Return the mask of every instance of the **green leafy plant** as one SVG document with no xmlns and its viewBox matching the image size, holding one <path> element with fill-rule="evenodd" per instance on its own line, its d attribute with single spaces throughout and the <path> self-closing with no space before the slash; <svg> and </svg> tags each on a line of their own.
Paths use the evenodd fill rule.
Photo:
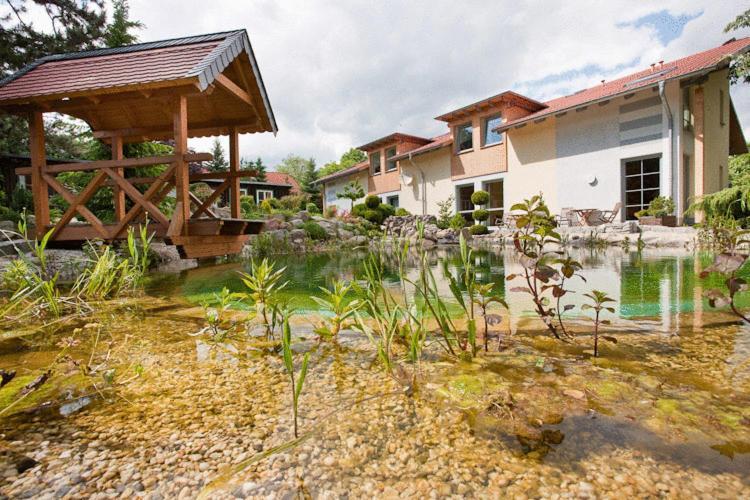
<svg viewBox="0 0 750 500">
<path fill-rule="evenodd" d="M 353 212 L 354 202 L 359 199 L 363 198 L 365 196 L 365 192 L 363 187 L 359 181 L 350 181 L 344 188 L 341 192 L 337 193 L 337 198 L 342 199 L 349 199 L 351 202 L 352 213 Z"/>
<path fill-rule="evenodd" d="M 489 310 L 492 304 L 499 304 L 507 310 L 508 306 L 504 299 L 503 299 L 493 291 L 494 287 L 493 283 L 477 284 L 476 287 L 477 296 L 473 299 L 474 303 L 478 305 L 482 313 L 484 328 L 484 349 L 487 353 L 489 342 L 489 326 L 499 324 L 502 320 L 502 316 L 495 314 L 490 314 Z"/>
<path fill-rule="evenodd" d="M 640 218 L 644 216 L 661 217 L 674 214 L 675 208 L 675 204 L 671 197 L 658 196 L 649 203 L 648 208 L 635 213 L 636 217 Z"/>
<path fill-rule="evenodd" d="M 441 229 L 447 229 L 450 227 L 451 219 L 454 209 L 454 204 L 455 200 L 452 195 L 445 200 L 437 202 L 438 210 L 438 216 L 436 221 L 436 225 Z"/>
<path fill-rule="evenodd" d="M 323 297 L 311 297 L 323 310 L 331 313 L 331 317 L 322 317 L 323 323 L 314 330 L 322 338 L 331 339 L 335 339 L 341 330 L 351 328 L 355 324 L 352 319 L 355 313 L 360 306 L 360 301 L 357 299 L 348 300 L 347 296 L 352 288 L 352 284 L 339 280 L 335 280 L 331 289 L 323 287 L 319 287 L 323 293 Z"/>
<path fill-rule="evenodd" d="M 263 258 L 259 263 L 252 259 L 250 263 L 250 272 L 246 273 L 239 272 L 242 282 L 249 291 L 243 296 L 252 302 L 256 308 L 256 316 L 262 319 L 267 340 L 273 339 L 274 325 L 271 321 L 272 317 L 272 307 L 278 300 L 278 293 L 287 286 L 288 281 L 283 281 L 284 273 L 287 268 L 276 269 L 274 264 L 269 262 L 267 258 Z"/>
<path fill-rule="evenodd" d="M 449 228 L 458 231 L 465 227 L 467 224 L 466 219 L 460 214 L 454 214 L 449 221 Z"/>
<path fill-rule="evenodd" d="M 207 325 L 200 333 L 207 331 L 211 334 L 212 341 L 217 342 L 223 342 L 229 332 L 229 328 L 224 327 L 227 323 L 226 314 L 237 302 L 243 298 L 243 294 L 230 292 L 226 287 L 223 287 L 220 293 L 213 293 L 213 301 L 207 301 L 203 302 L 204 315 Z"/>
<path fill-rule="evenodd" d="M 325 229 L 318 223 L 314 221 L 310 220 L 302 224 L 301 228 L 305 231 L 306 235 L 311 239 L 316 241 L 320 241 L 328 239 L 328 235 Z"/>
<path fill-rule="evenodd" d="M 716 255 L 712 264 L 702 271 L 699 276 L 704 279 L 715 273 L 722 277 L 727 290 L 726 293 L 718 288 L 712 288 L 704 292 L 704 296 L 708 299 L 709 305 L 714 308 L 729 306 L 731 312 L 745 322 L 750 324 L 750 318 L 747 313 L 741 311 L 737 306 L 736 299 L 738 294 L 747 292 L 750 288 L 746 279 L 742 278 L 739 273 L 746 263 L 748 257 L 745 250 L 750 243 L 750 230 L 737 229 L 727 232 L 727 250 Z"/>
<path fill-rule="evenodd" d="M 282 355 L 285 369 L 290 379 L 290 385 L 292 396 L 293 415 L 294 437 L 298 438 L 298 410 L 299 400 L 304 384 L 308 368 L 310 353 L 305 353 L 297 380 L 295 381 L 295 372 L 293 354 L 291 343 L 291 331 L 289 323 L 289 314 L 286 314 L 283 319 L 282 334 Z"/>
<path fill-rule="evenodd" d="M 486 226 L 479 224 L 477 224 L 470 227 L 469 230 L 472 235 L 482 235 L 489 234 L 489 228 Z"/>
<path fill-rule="evenodd" d="M 319 214 L 320 210 L 318 206 L 314 203 L 311 202 L 306 204 L 306 211 L 311 214 Z"/>
<path fill-rule="evenodd" d="M 614 299 L 610 298 L 606 293 L 598 290 L 593 290 L 589 293 L 585 293 L 584 296 L 590 299 L 591 303 L 582 305 L 580 309 L 584 310 L 593 309 L 595 315 L 593 320 L 594 322 L 594 357 L 598 357 L 598 352 L 599 330 L 601 324 L 607 324 L 610 322 L 600 319 L 600 315 L 604 310 L 613 314 L 616 310 L 612 307 L 605 304 L 614 302 Z M 601 336 L 602 339 L 615 343 L 618 341 L 615 338 L 610 336 Z"/>
<path fill-rule="evenodd" d="M 400 207 L 395 210 L 395 215 L 398 216 L 408 216 L 412 214 L 405 209 Z"/>
<path fill-rule="evenodd" d="M 479 206 L 483 206 L 489 203 L 490 197 L 488 192 L 483 190 L 479 190 L 472 193 L 471 198 L 471 202 L 475 205 Z"/>
<path fill-rule="evenodd" d="M 368 209 L 378 209 L 381 203 L 381 198 L 376 195 L 368 195 L 365 199 L 364 203 Z"/>
</svg>

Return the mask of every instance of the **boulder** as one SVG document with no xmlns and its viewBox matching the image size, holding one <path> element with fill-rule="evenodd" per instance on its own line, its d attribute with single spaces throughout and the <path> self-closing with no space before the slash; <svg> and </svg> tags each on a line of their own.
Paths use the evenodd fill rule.
<svg viewBox="0 0 750 500">
<path fill-rule="evenodd" d="M 296 216 L 298 218 L 305 222 L 309 221 L 311 217 L 309 212 L 305 210 L 299 212 Z"/>
<path fill-rule="evenodd" d="M 306 232 L 302 229 L 294 229 L 289 232 L 289 238 L 293 241 L 300 241 L 305 239 L 306 237 Z"/>
</svg>

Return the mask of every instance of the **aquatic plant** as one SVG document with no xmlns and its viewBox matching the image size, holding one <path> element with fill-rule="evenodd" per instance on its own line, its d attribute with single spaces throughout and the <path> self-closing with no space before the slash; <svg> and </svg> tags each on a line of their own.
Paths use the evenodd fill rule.
<svg viewBox="0 0 750 500">
<path fill-rule="evenodd" d="M 593 290 L 589 293 L 584 293 L 583 295 L 591 300 L 591 304 L 583 304 L 581 307 L 582 310 L 592 309 L 595 313 L 594 320 L 594 331 L 593 335 L 594 339 L 594 357 L 598 357 L 598 352 L 599 330 L 601 324 L 608 324 L 608 320 L 601 320 L 600 317 L 601 312 L 606 311 L 612 313 L 616 312 L 614 308 L 605 304 L 615 301 L 606 294 L 607 293 L 597 290 Z M 608 336 L 602 336 L 602 339 L 615 343 L 617 343 L 617 341 L 614 337 Z"/>
<path fill-rule="evenodd" d="M 242 298 L 242 294 L 230 292 L 226 287 L 223 287 L 220 293 L 214 293 L 212 302 L 207 301 L 202 304 L 204 311 L 204 316 L 207 326 L 198 333 L 202 333 L 206 331 L 210 332 L 212 341 L 221 343 L 229 332 L 229 328 L 223 328 L 226 323 L 226 313 Z"/>
<path fill-rule="evenodd" d="M 485 284 L 476 284 L 477 297 L 474 298 L 474 303 L 478 305 L 482 313 L 484 329 L 484 350 L 488 353 L 489 333 L 489 326 L 497 324 L 502 321 L 502 317 L 496 314 L 489 314 L 490 306 L 495 303 L 501 305 L 507 310 L 508 306 L 504 299 L 503 299 L 493 292 L 494 286 L 493 282 Z"/>
<path fill-rule="evenodd" d="M 127 247 L 133 275 L 135 279 L 136 285 L 140 285 L 149 270 L 151 263 L 151 244 L 154 234 L 149 235 L 148 230 L 148 221 L 139 227 L 139 233 L 137 239 L 133 227 L 128 227 L 127 238 Z"/>
<path fill-rule="evenodd" d="M 334 280 L 332 290 L 325 287 L 319 287 L 323 293 L 323 297 L 310 297 L 325 311 L 329 312 L 333 315 L 329 317 L 323 317 L 323 323 L 314 330 L 322 338 L 330 339 L 335 338 L 342 329 L 346 329 L 351 327 L 355 324 L 351 319 L 361 304 L 358 299 L 348 300 L 347 295 L 351 290 L 353 285 L 340 280 Z"/>
<path fill-rule="evenodd" d="M 247 298 L 255 305 L 257 317 L 262 319 L 265 330 L 266 338 L 272 339 L 275 325 L 271 323 L 271 319 L 276 316 L 275 314 L 270 316 L 279 291 L 287 286 L 288 281 L 282 281 L 286 268 L 276 269 L 274 264 L 269 262 L 266 257 L 259 262 L 251 260 L 249 273 L 239 273 L 242 281 L 249 292 L 243 296 Z"/>
<path fill-rule="evenodd" d="M 747 280 L 738 275 L 739 271 L 743 268 L 747 260 L 747 247 L 750 243 L 750 230 L 735 229 L 726 232 L 727 244 L 727 251 L 719 253 L 714 257 L 714 262 L 700 273 L 702 280 L 713 274 L 717 274 L 724 278 L 724 282 L 727 289 L 727 293 L 717 288 L 713 288 L 705 291 L 704 295 L 708 300 L 710 306 L 716 308 L 728 306 L 733 313 L 745 322 L 750 324 L 750 318 L 747 313 L 740 311 L 736 303 L 737 294 L 750 290 Z"/>
<path fill-rule="evenodd" d="M 568 258 L 561 258 L 562 253 L 559 249 L 561 240 L 560 234 L 555 231 L 556 223 L 541 195 L 537 195 L 512 206 L 511 210 L 519 215 L 516 219 L 516 230 L 513 235 L 513 243 L 523 270 L 521 274 L 511 274 L 506 277 L 507 281 L 522 280 L 526 286 L 515 286 L 509 290 L 530 295 L 537 315 L 541 318 L 548 330 L 555 338 L 562 339 L 568 336 L 561 313 L 573 309 L 573 305 L 566 305 L 561 312 L 558 299 L 554 306 L 547 292 L 556 300 L 570 292 L 564 288 L 564 281 L 574 276 L 582 267 L 578 262 Z"/>
<path fill-rule="evenodd" d="M 469 247 L 467 242 L 462 233 L 459 238 L 459 242 L 461 269 L 460 285 L 458 280 L 447 268 L 447 263 L 444 262 L 444 272 L 449 281 L 449 287 L 455 300 L 463 310 L 467 318 L 467 333 L 463 342 L 459 344 L 463 352 L 470 352 L 472 357 L 477 354 L 476 337 L 475 301 L 476 293 L 476 274 L 473 256 L 473 250 Z M 467 300 L 465 300 L 461 288 L 461 284 L 466 291 Z"/>
<path fill-rule="evenodd" d="M 87 300 L 102 300 L 133 291 L 137 287 L 141 274 L 139 269 L 132 267 L 128 259 L 121 259 L 111 246 L 105 245 L 101 251 L 96 249 L 94 245 L 89 245 L 90 251 L 94 254 L 89 264 L 77 278 L 72 290 L 78 297 Z"/>
<path fill-rule="evenodd" d="M 293 415 L 294 437 L 298 438 L 298 408 L 299 398 L 302 391 L 307 372 L 310 353 L 305 353 L 297 380 L 295 381 L 295 373 L 293 355 L 291 344 L 291 330 L 289 324 L 289 317 L 288 315 L 283 318 L 282 337 L 282 354 L 285 368 L 290 379 L 290 383 L 292 398 Z"/>
</svg>

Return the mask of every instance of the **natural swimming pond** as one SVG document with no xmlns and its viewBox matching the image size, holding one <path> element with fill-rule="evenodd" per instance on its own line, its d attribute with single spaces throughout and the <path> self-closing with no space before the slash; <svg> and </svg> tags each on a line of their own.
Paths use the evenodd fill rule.
<svg viewBox="0 0 750 500">
<path fill-rule="evenodd" d="M 279 256 L 272 259 L 287 269 L 285 294 L 298 311 L 292 322 L 298 352 L 311 352 L 310 367 L 300 405 L 301 441 L 295 442 L 290 428 L 288 384 L 279 354 L 262 354 L 238 334 L 214 344 L 198 333 L 205 325 L 201 304 L 223 288 L 243 290 L 238 272 L 248 265 L 228 262 L 155 277 L 144 300 L 124 301 L 119 308 L 88 318 L 69 357 L 88 357 L 94 341 L 100 346 L 97 356 L 124 374 L 137 367 L 141 376 L 103 399 L 94 392 L 76 409 L 75 369 L 54 388 L 71 396 L 63 410 L 58 403 L 16 414 L 1 423 L 7 463 L 22 455 L 37 463 L 29 473 L 18 475 L 8 466 L 1 491 L 10 496 L 54 494 L 89 495 L 97 491 L 128 496 L 156 492 L 164 496 L 250 497 L 289 496 L 425 496 L 539 497 L 565 493 L 582 496 L 703 496 L 715 498 L 747 496 L 750 480 L 750 331 L 726 313 L 712 310 L 701 295 L 708 284 L 696 274 L 712 261 L 709 254 L 576 250 L 585 277 L 566 300 L 580 304 L 582 292 L 597 287 L 617 300 L 608 330 L 619 342 L 603 344 L 601 358 L 591 358 L 588 322 L 574 320 L 576 342 L 562 343 L 547 336 L 524 295 L 512 291 L 505 278 L 520 266 L 511 252 L 476 252 L 477 281 L 492 283 L 511 308 L 490 351 L 467 363 L 446 358 L 438 348 L 427 348 L 416 392 L 405 393 L 398 374 L 389 378 L 377 364 L 372 347 L 360 333 L 344 332 L 337 343 L 318 343 L 312 329 L 320 312 L 312 298 L 335 278 L 361 278 L 366 252 Z M 74 333 L 64 330 L 5 343 L 0 353 L 1 366 L 31 377 L 58 356 L 60 339 Z M 439 248 L 429 254 L 442 295 L 451 297 L 443 267 L 451 274 L 462 271 L 455 249 Z M 394 262 L 384 274 L 388 287 L 411 294 L 409 285 L 402 288 Z"/>
</svg>

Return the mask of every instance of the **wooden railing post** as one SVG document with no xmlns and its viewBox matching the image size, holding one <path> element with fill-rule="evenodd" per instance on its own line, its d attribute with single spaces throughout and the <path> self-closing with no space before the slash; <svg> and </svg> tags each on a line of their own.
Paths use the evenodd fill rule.
<svg viewBox="0 0 750 500">
<path fill-rule="evenodd" d="M 124 218 L 125 214 L 125 193 L 119 186 L 115 185 L 113 188 L 114 198 L 114 206 L 115 220 L 118 222 Z M 124 158 L 123 153 L 123 141 L 121 136 L 116 136 L 111 139 L 111 155 L 113 160 L 121 160 Z M 120 167 L 114 169 L 120 175 L 124 175 L 124 168 Z"/>
<path fill-rule="evenodd" d="M 187 151 L 187 136 L 188 132 L 187 123 L 187 101 L 185 96 L 181 95 L 176 99 L 175 106 L 173 113 L 174 135 L 174 153 L 177 158 L 175 162 L 176 198 L 177 204 L 175 210 L 179 210 L 180 214 L 175 214 L 182 223 L 179 234 L 188 235 L 188 226 L 187 222 L 190 218 L 189 177 L 189 165 L 184 159 L 184 155 Z"/>
<path fill-rule="evenodd" d="M 240 159 L 239 154 L 239 135 L 236 128 L 232 127 L 230 130 L 229 141 L 229 168 L 232 175 L 230 183 L 230 209 L 232 218 L 240 218 L 240 177 L 238 177 Z"/>
<path fill-rule="evenodd" d="M 29 146 L 30 152 L 32 170 L 31 175 L 36 232 L 37 238 L 41 238 L 47 231 L 47 227 L 50 223 L 48 186 L 43 176 L 46 166 L 45 137 L 44 130 L 43 113 L 38 111 L 34 111 L 29 114 L 29 122 L 30 142 Z"/>
</svg>

